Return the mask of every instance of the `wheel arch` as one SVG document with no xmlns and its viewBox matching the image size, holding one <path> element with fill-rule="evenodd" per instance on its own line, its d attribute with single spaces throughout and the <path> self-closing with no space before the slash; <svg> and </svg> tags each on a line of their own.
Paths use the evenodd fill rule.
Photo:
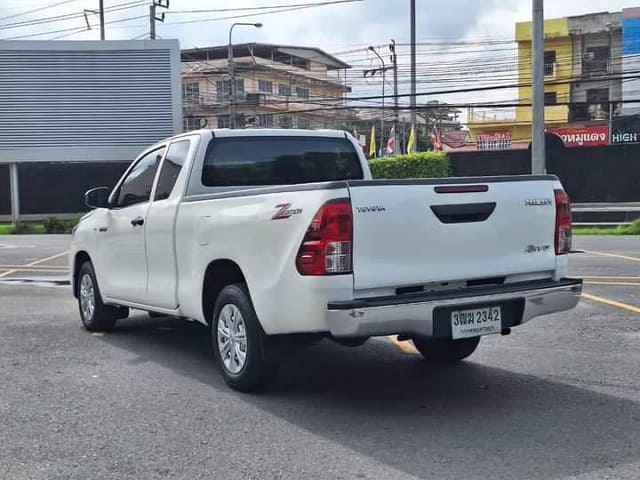
<svg viewBox="0 0 640 480">
<path fill-rule="evenodd" d="M 210 262 L 205 271 L 202 286 L 202 292 L 201 296 L 203 319 L 209 324 L 212 317 L 217 297 L 224 287 L 234 284 L 247 284 L 246 278 L 241 268 L 235 261 L 228 259 L 217 259 Z"/>
<path fill-rule="evenodd" d="M 87 252 L 83 250 L 79 250 L 74 256 L 72 276 L 72 285 L 73 293 L 74 297 L 78 298 L 78 284 L 77 280 L 80 269 L 86 261 L 92 262 L 91 258 Z"/>
</svg>

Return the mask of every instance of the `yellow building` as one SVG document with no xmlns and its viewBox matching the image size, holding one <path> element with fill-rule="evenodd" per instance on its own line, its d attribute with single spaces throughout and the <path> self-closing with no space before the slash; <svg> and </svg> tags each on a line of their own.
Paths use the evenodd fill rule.
<svg viewBox="0 0 640 480">
<path fill-rule="evenodd" d="M 568 18 L 548 19 L 544 23 L 545 46 L 545 110 L 545 122 L 548 127 L 567 127 L 569 119 L 568 105 L 553 105 L 559 102 L 568 102 L 570 98 L 570 83 L 573 67 L 573 55 L 572 40 L 569 34 Z M 531 137 L 532 110 L 530 106 L 520 106 L 508 110 L 504 109 L 496 111 L 470 110 L 468 119 L 472 142 L 481 150 L 497 150 L 521 147 L 528 147 Z M 516 40 L 518 47 L 518 95 L 519 103 L 530 104 L 532 97 L 531 83 L 532 79 L 531 51 L 532 27 L 531 22 L 516 23 Z"/>
</svg>

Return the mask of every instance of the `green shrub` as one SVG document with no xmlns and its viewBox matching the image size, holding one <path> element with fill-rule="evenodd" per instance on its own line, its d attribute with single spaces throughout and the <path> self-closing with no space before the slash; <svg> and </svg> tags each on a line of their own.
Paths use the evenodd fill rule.
<svg viewBox="0 0 640 480">
<path fill-rule="evenodd" d="M 37 234 L 42 233 L 42 227 L 40 224 L 36 223 L 19 222 L 14 226 L 11 229 L 9 233 L 12 234 Z"/>
<path fill-rule="evenodd" d="M 438 152 L 419 152 L 417 153 L 372 159 L 369 163 L 373 178 L 378 179 L 397 179 L 446 177 L 452 175 L 452 171 L 449 159 L 446 153 Z"/>
<path fill-rule="evenodd" d="M 622 225 L 617 228 L 621 231 L 621 234 L 628 235 L 640 235 L 640 218 L 634 221 L 629 225 Z"/>
<path fill-rule="evenodd" d="M 49 217 L 43 222 L 45 233 L 50 234 L 70 234 L 73 228 L 78 222 L 78 218 L 64 219 L 59 219 L 56 217 Z"/>
</svg>

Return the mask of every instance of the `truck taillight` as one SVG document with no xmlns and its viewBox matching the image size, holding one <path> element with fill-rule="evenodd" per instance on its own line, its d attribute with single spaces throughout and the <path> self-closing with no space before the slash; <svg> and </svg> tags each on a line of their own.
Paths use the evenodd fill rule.
<svg viewBox="0 0 640 480">
<path fill-rule="evenodd" d="M 296 258 L 296 265 L 299 273 L 303 275 L 323 275 L 348 274 L 352 272 L 352 247 L 353 225 L 350 199 L 336 199 L 325 203 L 315 215 L 308 229 Z"/>
<path fill-rule="evenodd" d="M 568 254 L 571 250 L 572 244 L 572 220 L 570 200 L 568 195 L 565 191 L 558 189 L 554 190 L 556 209 L 555 236 L 555 249 L 556 255 Z"/>
</svg>

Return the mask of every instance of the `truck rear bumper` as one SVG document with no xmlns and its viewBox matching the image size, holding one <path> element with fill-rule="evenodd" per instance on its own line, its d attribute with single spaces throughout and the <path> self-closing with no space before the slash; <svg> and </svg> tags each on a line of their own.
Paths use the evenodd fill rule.
<svg viewBox="0 0 640 480">
<path fill-rule="evenodd" d="M 338 337 L 359 337 L 398 334 L 429 337 L 446 335 L 446 327 L 442 324 L 449 321 L 444 314 L 452 307 L 463 309 L 480 305 L 510 305 L 511 314 L 503 319 L 503 328 L 519 325 L 526 322 L 537 316 L 568 310 L 576 306 L 582 291 L 582 279 L 563 279 L 557 282 L 549 280 L 517 283 L 497 286 L 468 288 L 463 291 L 447 291 L 385 297 L 365 298 L 350 301 L 332 302 L 327 305 L 327 317 L 331 335 Z M 435 326 L 434 317 L 440 324 Z"/>
</svg>

